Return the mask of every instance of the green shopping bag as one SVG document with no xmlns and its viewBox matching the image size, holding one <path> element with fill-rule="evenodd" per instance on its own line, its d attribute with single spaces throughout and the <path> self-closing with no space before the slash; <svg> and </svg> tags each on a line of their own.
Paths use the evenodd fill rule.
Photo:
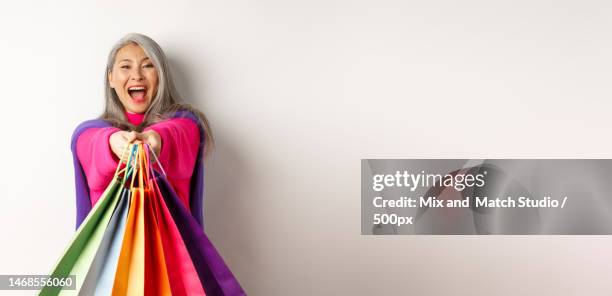
<svg viewBox="0 0 612 296">
<path fill-rule="evenodd" d="M 51 272 L 50 277 L 65 277 L 72 275 L 76 275 L 76 290 L 62 290 L 60 286 L 46 286 L 41 290 L 39 295 L 43 296 L 52 295 L 76 295 L 80 289 L 101 243 L 103 236 L 112 215 L 117 205 L 128 171 L 125 169 L 124 177 L 120 180 L 119 175 L 120 171 L 118 167 L 112 180 L 81 225 L 77 230 L 75 235 L 61 258 Z"/>
<path fill-rule="evenodd" d="M 109 220 L 116 205 L 120 193 L 119 186 L 120 183 L 114 178 L 99 200 L 79 228 L 76 234 L 73 238 L 63 256 L 56 265 L 50 277 L 66 277 L 70 275 L 76 275 L 76 287 L 78 291 L 96 253 Z M 41 290 L 40 295 L 76 294 L 76 292 L 71 290 L 61 290 L 61 287 L 46 287 Z"/>
</svg>

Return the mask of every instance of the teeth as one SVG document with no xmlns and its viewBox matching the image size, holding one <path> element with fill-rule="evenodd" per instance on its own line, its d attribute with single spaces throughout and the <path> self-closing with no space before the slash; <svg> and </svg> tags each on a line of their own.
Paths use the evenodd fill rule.
<svg viewBox="0 0 612 296">
<path fill-rule="evenodd" d="M 129 90 L 145 90 L 145 87 L 140 87 L 140 86 L 138 87 L 131 87 L 127 89 Z"/>
</svg>

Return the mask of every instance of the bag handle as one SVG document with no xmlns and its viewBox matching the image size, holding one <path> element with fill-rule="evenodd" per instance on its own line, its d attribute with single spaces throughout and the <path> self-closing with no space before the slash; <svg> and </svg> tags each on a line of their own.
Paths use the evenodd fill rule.
<svg viewBox="0 0 612 296">
<path fill-rule="evenodd" d="M 118 173 L 119 174 L 127 169 L 127 163 L 126 166 L 124 168 L 120 168 L 122 167 L 121 164 L 122 163 L 121 160 L 125 155 L 125 154 L 128 150 L 129 145 L 126 145 L 123 150 L 121 154 L 121 157 L 119 165 L 117 167 L 113 179 L 114 177 L 114 179 L 118 177 Z"/>
<path fill-rule="evenodd" d="M 150 154 L 152 154 L 158 166 L 161 170 L 164 176 L 167 176 L 165 171 L 158 158 L 155 153 L 149 145 L 145 143 L 145 144 L 147 148 L 147 157 L 150 151 Z"/>
<path fill-rule="evenodd" d="M 134 163 L 132 169 L 131 180 L 130 185 L 130 189 L 131 191 L 134 187 L 134 181 L 138 173 L 139 169 L 138 165 L 139 165 L 138 159 L 139 157 L 139 150 L 137 144 L 130 144 L 132 145 L 132 149 L 135 150 Z"/>
<path fill-rule="evenodd" d="M 125 149 L 129 149 L 130 151 L 127 162 L 125 164 L 125 169 L 124 167 L 125 173 L 123 177 L 122 182 L 122 183 L 126 184 L 125 183 L 134 170 L 133 160 L 135 155 L 134 156 L 135 150 L 133 144 L 129 144 L 131 145 L 127 145 Z"/>
</svg>

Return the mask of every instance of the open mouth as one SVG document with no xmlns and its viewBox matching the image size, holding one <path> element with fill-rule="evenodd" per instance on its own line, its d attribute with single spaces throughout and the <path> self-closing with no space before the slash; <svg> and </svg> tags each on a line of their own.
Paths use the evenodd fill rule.
<svg viewBox="0 0 612 296">
<path fill-rule="evenodd" d="M 144 102 L 145 100 L 147 90 L 145 86 L 133 86 L 128 88 L 128 93 L 133 100 L 137 102 Z"/>
</svg>

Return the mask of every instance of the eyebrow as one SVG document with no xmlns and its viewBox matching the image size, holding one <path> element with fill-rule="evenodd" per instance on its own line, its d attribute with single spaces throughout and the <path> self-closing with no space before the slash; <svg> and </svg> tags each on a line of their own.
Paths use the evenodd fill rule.
<svg viewBox="0 0 612 296">
<path fill-rule="evenodd" d="M 125 61 L 129 62 L 133 61 L 130 59 L 123 59 L 119 61 L 116 63 L 120 63 Z M 141 60 L 142 61 L 149 59 L 149 57 L 146 57 Z"/>
</svg>

